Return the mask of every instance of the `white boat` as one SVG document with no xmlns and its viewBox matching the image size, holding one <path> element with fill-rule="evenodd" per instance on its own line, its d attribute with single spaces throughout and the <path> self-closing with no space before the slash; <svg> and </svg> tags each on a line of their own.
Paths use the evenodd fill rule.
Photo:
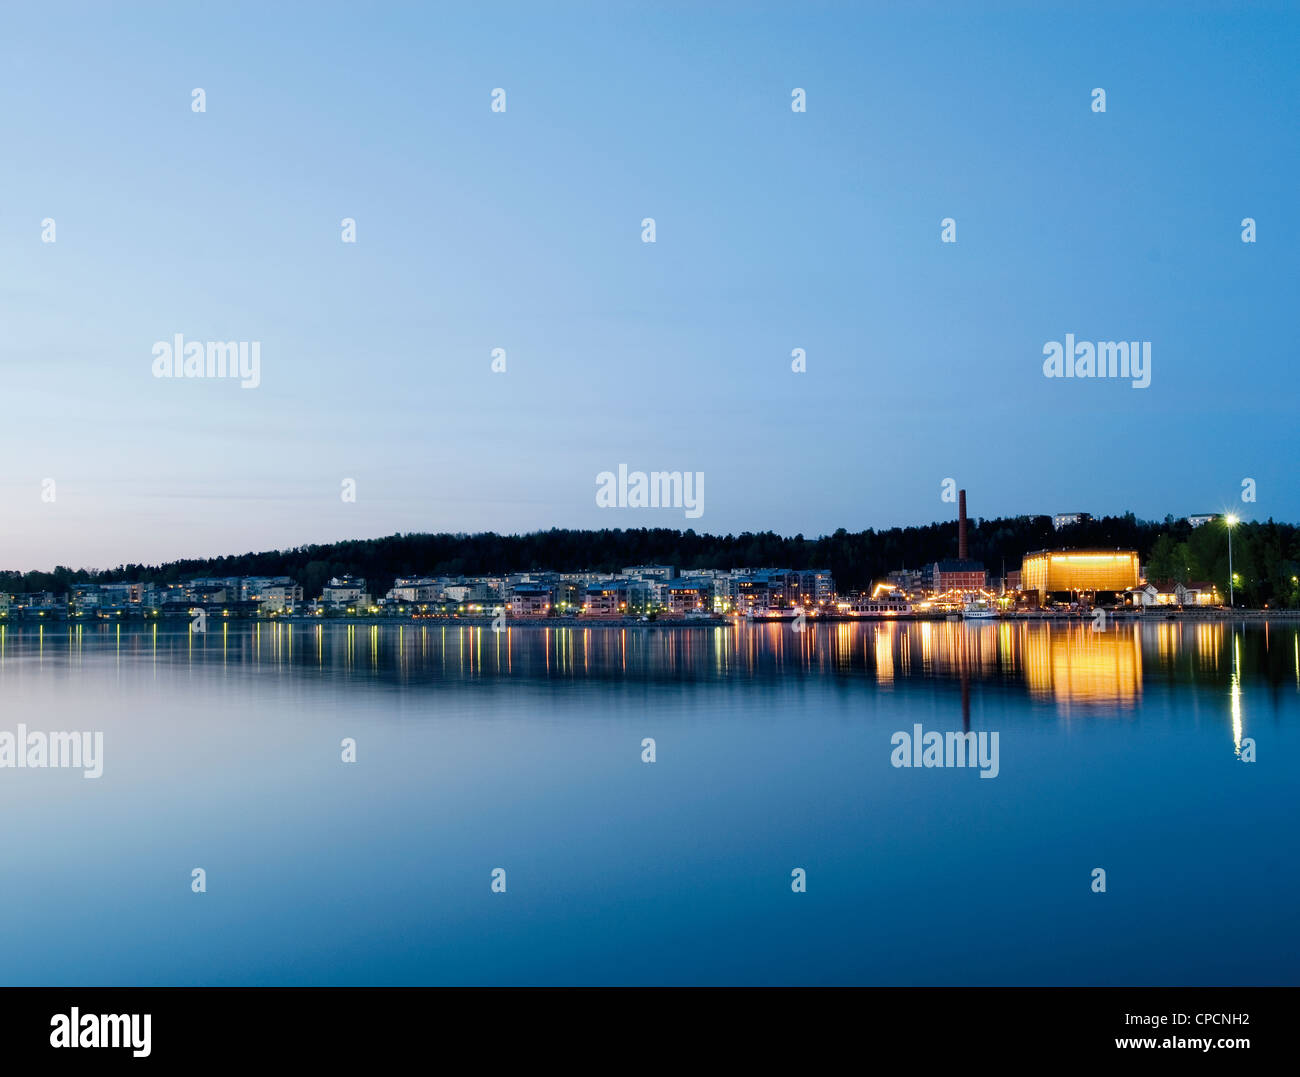
<svg viewBox="0 0 1300 1077">
<path fill-rule="evenodd" d="M 913 613 L 913 607 L 910 601 L 903 597 L 886 596 L 879 598 L 862 598 L 840 603 L 838 612 L 852 619 L 877 619 L 893 617 L 908 616 Z"/>
<path fill-rule="evenodd" d="M 748 610 L 745 615 L 747 620 L 753 621 L 774 622 L 794 621 L 802 610 L 795 608 L 773 608 L 755 607 Z"/>
<path fill-rule="evenodd" d="M 848 596 L 836 605 L 840 615 L 855 619 L 872 619 L 907 616 L 915 612 L 909 597 L 897 588 L 886 584 L 879 584 L 869 595 L 861 594 Z"/>
<path fill-rule="evenodd" d="M 999 615 L 997 607 L 985 599 L 975 599 L 965 603 L 962 614 L 963 619 L 997 619 Z"/>
</svg>

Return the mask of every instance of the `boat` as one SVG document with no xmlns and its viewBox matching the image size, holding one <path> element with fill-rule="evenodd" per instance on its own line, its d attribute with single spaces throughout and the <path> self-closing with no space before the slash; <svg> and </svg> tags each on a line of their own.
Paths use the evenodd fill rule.
<svg viewBox="0 0 1300 1077">
<path fill-rule="evenodd" d="M 839 615 L 853 619 L 879 619 L 912 615 L 915 609 L 908 596 L 898 588 L 891 585 L 882 583 L 877 585 L 870 595 L 862 594 L 850 595 L 837 604 Z"/>
<path fill-rule="evenodd" d="M 963 608 L 962 615 L 963 619 L 981 620 L 986 619 L 996 619 L 1000 616 L 997 607 L 986 599 L 980 598 L 968 601 Z"/>
<path fill-rule="evenodd" d="M 747 620 L 769 622 L 783 622 L 794 621 L 803 610 L 791 607 L 781 608 L 771 608 L 755 607 L 748 610 L 745 615 Z"/>
<path fill-rule="evenodd" d="M 839 604 L 840 614 L 851 619 L 881 619 L 911 615 L 914 611 L 911 602 L 903 596 L 887 596 L 880 598 L 862 598 L 850 600 Z"/>
</svg>

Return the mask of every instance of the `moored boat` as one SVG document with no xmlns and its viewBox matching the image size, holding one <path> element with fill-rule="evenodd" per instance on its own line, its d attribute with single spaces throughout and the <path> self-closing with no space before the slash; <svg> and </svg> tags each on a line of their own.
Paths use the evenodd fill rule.
<svg viewBox="0 0 1300 1077">
<path fill-rule="evenodd" d="M 977 620 L 998 618 L 999 612 L 994 604 L 983 598 L 969 600 L 965 605 L 962 612 L 963 619 L 970 619 Z"/>
</svg>

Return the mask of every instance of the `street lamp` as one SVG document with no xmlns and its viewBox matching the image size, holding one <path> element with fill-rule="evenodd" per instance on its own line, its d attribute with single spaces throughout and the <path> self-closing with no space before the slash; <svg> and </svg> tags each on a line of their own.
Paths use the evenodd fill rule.
<svg viewBox="0 0 1300 1077">
<path fill-rule="evenodd" d="M 1225 522 L 1227 527 L 1229 552 L 1229 604 L 1231 609 L 1234 605 L 1234 586 L 1232 564 L 1232 540 L 1231 542 L 1232 528 L 1237 524 L 1238 518 L 1234 515 L 1230 514 L 1225 517 Z"/>
</svg>

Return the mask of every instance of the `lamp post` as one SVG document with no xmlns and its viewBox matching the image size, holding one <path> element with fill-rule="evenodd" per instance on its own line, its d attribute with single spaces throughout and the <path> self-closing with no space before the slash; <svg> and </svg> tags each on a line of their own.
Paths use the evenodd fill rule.
<svg viewBox="0 0 1300 1077">
<path fill-rule="evenodd" d="M 1232 529 L 1239 520 L 1235 515 L 1229 514 L 1225 519 L 1228 534 L 1229 558 L 1229 604 L 1231 609 L 1234 605 L 1234 583 L 1232 565 Z"/>
</svg>

